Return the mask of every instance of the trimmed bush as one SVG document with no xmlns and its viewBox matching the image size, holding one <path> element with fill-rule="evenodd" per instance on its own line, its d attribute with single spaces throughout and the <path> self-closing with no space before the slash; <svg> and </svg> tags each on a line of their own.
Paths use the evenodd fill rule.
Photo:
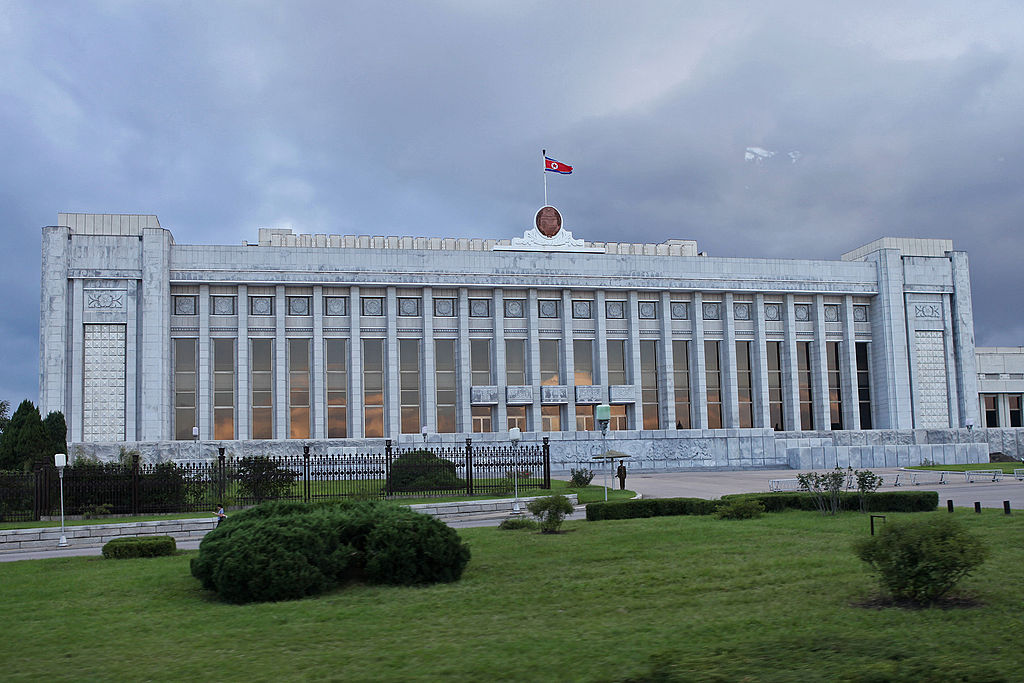
<svg viewBox="0 0 1024 683">
<path fill-rule="evenodd" d="M 575 489 L 585 488 L 589 486 L 594 476 L 593 471 L 587 468 L 574 469 L 576 468 L 570 470 L 571 477 L 568 483 L 568 488 L 577 488 Z"/>
<path fill-rule="evenodd" d="M 940 496 L 934 491 L 885 491 L 870 493 L 864 501 L 867 512 L 924 512 L 936 510 Z M 756 500 L 763 504 L 767 512 L 780 512 L 785 509 L 812 510 L 819 510 L 813 495 L 806 492 L 774 492 L 766 493 L 732 494 L 722 496 L 722 501 L 743 500 Z M 845 510 L 860 510 L 861 498 L 859 492 L 841 492 L 840 497 L 841 508 Z"/>
<path fill-rule="evenodd" d="M 531 530 L 536 530 L 540 527 L 536 521 L 522 517 L 510 517 L 502 521 L 498 528 L 502 530 L 520 530 L 524 529 Z"/>
<path fill-rule="evenodd" d="M 536 498 L 527 504 L 528 511 L 538 518 L 541 533 L 557 533 L 566 515 L 571 514 L 574 508 L 571 502 L 566 496 L 560 494 Z"/>
<path fill-rule="evenodd" d="M 987 552 L 981 541 L 970 534 L 953 518 L 946 516 L 932 516 L 924 519 L 892 522 L 885 525 L 877 535 L 859 540 L 853 546 L 858 557 L 870 565 L 877 574 L 882 588 L 898 600 L 907 600 L 919 604 L 931 604 L 945 595 L 985 560 Z"/>
<path fill-rule="evenodd" d="M 402 454 L 391 463 L 388 480 L 388 492 L 410 492 L 463 489 L 467 486 L 465 480 L 458 478 L 455 463 L 437 456 L 430 451 L 418 450 Z"/>
<path fill-rule="evenodd" d="M 224 600 L 237 603 L 294 599 L 330 590 L 351 579 L 364 579 L 378 583 L 413 584 L 458 580 L 471 554 L 455 531 L 433 518 L 393 504 L 376 501 L 326 501 L 314 503 L 276 501 L 237 513 L 207 535 L 200 544 L 200 555 L 191 561 L 192 574 Z"/>
<path fill-rule="evenodd" d="M 294 471 L 265 456 L 246 456 L 239 460 L 237 466 L 237 473 L 241 498 L 258 503 L 283 497 L 289 492 L 298 474 Z"/>
<path fill-rule="evenodd" d="M 592 503 L 586 506 L 586 518 L 590 521 L 684 515 L 704 515 L 714 513 L 719 503 L 715 501 L 697 498 L 664 498 L 660 499 L 641 499 Z"/>
<path fill-rule="evenodd" d="M 145 557 L 152 557 L 174 555 L 177 549 L 175 539 L 169 536 L 145 536 L 141 537 L 126 537 L 113 539 L 105 544 L 102 549 L 102 556 L 107 559 L 125 559 Z"/>
<path fill-rule="evenodd" d="M 758 518 L 764 513 L 765 509 L 763 504 L 755 500 L 734 500 L 719 505 L 715 513 L 717 519 L 727 519 L 734 520 Z"/>
</svg>

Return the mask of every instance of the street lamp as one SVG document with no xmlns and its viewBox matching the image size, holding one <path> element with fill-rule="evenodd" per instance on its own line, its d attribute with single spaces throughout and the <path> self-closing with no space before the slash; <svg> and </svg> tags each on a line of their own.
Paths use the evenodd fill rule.
<svg viewBox="0 0 1024 683">
<path fill-rule="evenodd" d="M 199 426 L 193 426 L 192 430 L 192 434 L 193 438 L 197 444 L 197 448 L 198 452 L 197 455 L 197 459 L 202 457 L 201 447 L 199 447 Z"/>
<path fill-rule="evenodd" d="M 974 421 L 971 419 L 967 419 L 965 425 L 970 435 L 971 431 L 972 432 L 974 425 Z"/>
<path fill-rule="evenodd" d="M 609 404 L 601 404 L 595 407 L 595 419 L 602 432 L 603 446 L 605 452 L 604 455 L 607 455 L 606 437 L 611 415 Z M 608 501 L 608 472 L 605 470 L 605 492 L 605 501 Z"/>
<path fill-rule="evenodd" d="M 429 433 L 426 427 L 424 425 L 421 432 L 424 444 L 426 444 L 428 439 L 428 435 Z"/>
<path fill-rule="evenodd" d="M 54 455 L 54 463 L 58 470 L 60 482 L 61 527 L 61 534 L 58 543 L 58 547 L 66 547 L 68 544 L 65 533 L 63 482 L 63 472 L 67 462 L 67 455 L 62 453 L 58 453 Z"/>
<path fill-rule="evenodd" d="M 518 515 L 521 511 L 518 496 L 518 470 L 516 466 L 515 458 L 513 453 L 512 461 L 513 465 L 514 485 L 514 500 L 513 513 Z M 521 439 L 521 430 L 517 426 L 509 429 L 508 435 L 514 451 Z"/>
</svg>

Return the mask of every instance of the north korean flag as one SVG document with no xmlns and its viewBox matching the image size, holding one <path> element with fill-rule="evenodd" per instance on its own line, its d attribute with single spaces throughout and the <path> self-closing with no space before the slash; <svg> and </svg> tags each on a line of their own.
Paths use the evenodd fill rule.
<svg viewBox="0 0 1024 683">
<path fill-rule="evenodd" d="M 571 174 L 573 170 L 573 167 L 545 156 L 545 171 L 563 174 Z"/>
</svg>

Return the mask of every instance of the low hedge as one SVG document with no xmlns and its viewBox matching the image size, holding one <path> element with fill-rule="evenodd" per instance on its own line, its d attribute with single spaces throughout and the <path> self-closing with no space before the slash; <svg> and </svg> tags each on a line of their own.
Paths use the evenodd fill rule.
<svg viewBox="0 0 1024 683">
<path fill-rule="evenodd" d="M 436 519 L 393 504 L 377 501 L 332 501 L 304 503 L 282 501 L 264 504 L 235 514 L 203 538 L 198 556 L 191 561 L 191 572 L 209 590 L 215 591 L 225 601 L 236 603 L 295 599 L 324 592 L 353 579 L 376 583 L 410 585 L 459 580 L 471 554 L 454 530 Z"/>
<path fill-rule="evenodd" d="M 749 501 L 762 504 L 766 512 L 780 512 L 787 509 L 818 511 L 813 494 L 806 492 L 774 492 L 763 493 L 733 494 L 722 496 L 721 500 L 710 500 L 695 498 L 640 499 L 591 503 L 586 506 L 586 518 L 590 521 L 684 515 L 707 515 L 715 513 L 721 503 Z M 938 505 L 938 491 L 884 491 L 867 495 L 867 511 L 872 512 L 914 512 L 935 510 Z M 860 495 L 855 492 L 841 492 L 840 497 L 841 508 L 847 510 L 859 510 Z"/>
<path fill-rule="evenodd" d="M 922 512 L 936 510 L 940 496 L 934 491 L 884 491 L 871 493 L 866 496 L 867 512 Z M 731 494 L 722 496 L 722 501 L 745 500 L 755 500 L 763 504 L 767 512 L 779 512 L 786 509 L 793 509 L 814 511 L 818 510 L 814 497 L 810 492 L 790 492 Z M 844 491 L 840 493 L 840 507 L 844 510 L 860 510 L 860 493 Z"/>
<path fill-rule="evenodd" d="M 175 554 L 177 549 L 175 539 L 169 536 L 145 536 L 141 537 L 126 537 L 113 539 L 105 544 L 102 549 L 103 557 L 109 559 L 127 559 L 132 558 L 165 556 Z"/>
<path fill-rule="evenodd" d="M 696 498 L 652 498 L 592 503 L 586 506 L 586 518 L 590 521 L 684 515 L 706 515 L 714 513 L 718 505 L 718 501 Z"/>
</svg>

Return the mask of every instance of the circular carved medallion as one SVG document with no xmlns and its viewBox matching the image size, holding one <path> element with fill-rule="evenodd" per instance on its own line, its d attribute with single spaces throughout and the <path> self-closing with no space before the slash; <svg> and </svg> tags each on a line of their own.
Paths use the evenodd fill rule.
<svg viewBox="0 0 1024 683">
<path fill-rule="evenodd" d="M 562 218 L 558 210 L 551 206 L 544 206 L 536 213 L 535 222 L 538 231 L 546 237 L 550 238 L 555 236 L 562 227 Z"/>
</svg>

